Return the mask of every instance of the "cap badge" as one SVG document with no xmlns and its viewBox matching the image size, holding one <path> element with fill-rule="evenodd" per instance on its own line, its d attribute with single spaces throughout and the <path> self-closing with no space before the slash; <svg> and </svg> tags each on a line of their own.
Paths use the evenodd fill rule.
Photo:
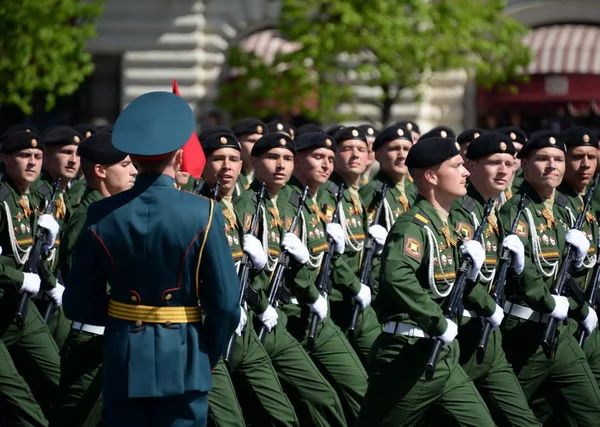
<svg viewBox="0 0 600 427">
<path fill-rule="evenodd" d="M 554 137 L 550 137 L 549 139 L 549 143 L 552 145 L 555 145 L 556 143 L 556 139 Z"/>
<path fill-rule="evenodd" d="M 506 151 L 507 147 L 506 143 L 502 142 L 500 142 L 499 147 L 502 152 Z"/>
<path fill-rule="evenodd" d="M 590 139 L 589 135 L 585 134 L 583 136 L 583 140 L 586 144 L 587 143 L 591 140 Z"/>
<path fill-rule="evenodd" d="M 30 133 L 32 131 L 29 129 L 25 129 L 26 132 Z"/>
<path fill-rule="evenodd" d="M 406 126 L 406 127 L 410 132 L 413 128 L 413 125 L 411 123 L 407 123 Z"/>
<path fill-rule="evenodd" d="M 328 147 L 330 147 L 332 144 L 331 140 L 328 138 L 326 139 L 325 140 L 325 145 Z"/>
<path fill-rule="evenodd" d="M 398 129 L 397 132 L 399 136 L 403 136 L 404 134 L 404 133 L 402 129 Z"/>
<path fill-rule="evenodd" d="M 369 135 L 373 135 L 374 133 L 374 132 L 373 128 L 369 127 L 367 131 L 367 132 Z"/>
<path fill-rule="evenodd" d="M 479 132 L 475 132 L 474 134 L 474 138 L 478 138 L 480 135 L 480 133 Z"/>
<path fill-rule="evenodd" d="M 281 131 L 282 130 L 284 129 L 284 126 L 280 123 L 279 122 L 276 126 L 277 129 Z"/>
<path fill-rule="evenodd" d="M 455 147 L 458 148 L 456 149 L 460 151 L 460 146 L 458 142 L 455 142 Z"/>
<path fill-rule="evenodd" d="M 513 132 L 511 132 L 509 136 L 510 136 L 511 140 L 516 140 L 516 134 Z"/>
<path fill-rule="evenodd" d="M 80 142 L 80 138 L 78 136 L 74 136 L 73 139 L 74 142 L 78 144 Z"/>
<path fill-rule="evenodd" d="M 440 132 L 440 136 L 444 138 L 447 137 L 448 134 L 447 133 L 445 130 L 443 130 Z"/>
<path fill-rule="evenodd" d="M 283 138 L 282 137 L 279 141 L 282 146 L 286 146 L 286 142 L 287 143 L 285 139 Z"/>
<path fill-rule="evenodd" d="M 34 148 L 36 148 L 38 144 L 38 143 L 36 139 L 32 139 L 31 142 L 31 146 Z"/>
<path fill-rule="evenodd" d="M 357 137 L 359 134 L 359 132 L 355 129 L 353 130 L 352 131 L 352 135 L 353 137 Z"/>
<path fill-rule="evenodd" d="M 227 144 L 227 138 L 224 136 L 223 135 L 220 139 L 220 143 L 224 145 Z"/>
<path fill-rule="evenodd" d="M 256 129 L 256 131 L 258 134 L 262 134 L 263 132 L 263 127 L 260 125 L 258 125 Z"/>
</svg>

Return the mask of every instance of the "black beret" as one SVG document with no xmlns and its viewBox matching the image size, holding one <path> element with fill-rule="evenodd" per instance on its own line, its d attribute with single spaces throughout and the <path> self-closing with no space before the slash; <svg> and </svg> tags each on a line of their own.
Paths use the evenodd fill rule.
<svg viewBox="0 0 600 427">
<path fill-rule="evenodd" d="M 361 129 L 357 127 L 350 126 L 340 129 L 334 136 L 338 145 L 341 143 L 348 140 L 359 140 L 368 143 L 367 136 L 366 132 Z"/>
<path fill-rule="evenodd" d="M 220 133 L 229 133 L 233 135 L 233 133 L 228 127 L 220 125 L 217 125 L 213 126 L 209 126 L 203 129 L 201 133 L 198 135 L 199 139 L 201 142 L 213 134 Z"/>
<path fill-rule="evenodd" d="M 238 137 L 247 135 L 258 134 L 264 135 L 268 133 L 268 130 L 266 124 L 257 118 L 249 117 L 250 118 L 245 118 L 235 123 L 232 127 L 232 133 Z"/>
<path fill-rule="evenodd" d="M 566 152 L 566 148 L 558 133 L 551 130 L 540 130 L 531 134 L 530 137 L 524 145 L 522 149 L 516 157 L 520 159 L 524 158 L 533 151 L 545 148 L 556 148 Z"/>
<path fill-rule="evenodd" d="M 44 136 L 46 146 L 55 145 L 77 145 L 82 142 L 85 138 L 78 132 L 70 127 L 63 126 L 54 128 L 46 132 Z"/>
<path fill-rule="evenodd" d="M 422 139 L 435 138 L 450 138 L 455 139 L 456 133 L 450 127 L 444 126 L 437 126 L 419 137 L 419 143 Z"/>
<path fill-rule="evenodd" d="M 305 133 L 299 136 L 294 140 L 297 152 L 308 149 L 325 148 L 329 149 L 335 153 L 337 146 L 335 139 L 331 136 L 325 133 L 315 132 L 308 132 L 310 133 Z"/>
<path fill-rule="evenodd" d="M 459 144 L 468 143 L 472 142 L 475 139 L 479 137 L 486 132 L 485 130 L 478 128 L 471 128 L 473 129 L 468 129 L 463 132 L 456 137 L 457 141 Z"/>
<path fill-rule="evenodd" d="M 256 157 L 271 149 L 276 148 L 284 148 L 290 150 L 294 155 L 296 152 L 295 145 L 291 137 L 285 134 L 279 133 L 271 133 L 273 134 L 268 134 L 260 138 L 254 145 L 251 152 L 251 156 Z"/>
<path fill-rule="evenodd" d="M 358 125 L 357 127 L 362 130 L 366 133 L 368 137 L 376 137 L 379 133 L 379 131 L 375 129 L 372 125 L 368 124 Z"/>
<path fill-rule="evenodd" d="M 275 120 L 268 123 L 267 122 L 267 126 L 269 133 L 281 133 L 283 132 L 288 134 L 293 138 L 295 134 L 295 132 L 293 128 L 289 123 L 277 120 Z"/>
<path fill-rule="evenodd" d="M 96 133 L 85 139 L 78 147 L 77 151 L 80 156 L 81 157 L 94 163 L 95 164 L 114 164 L 120 162 L 126 158 L 127 154 L 116 149 L 112 144 L 112 135 L 109 133 L 102 132 L 104 133 Z"/>
<path fill-rule="evenodd" d="M 331 127 L 325 132 L 325 133 L 331 136 L 334 136 L 337 132 L 345 127 L 346 126 L 340 125 L 336 125 Z"/>
<path fill-rule="evenodd" d="M 494 132 L 500 133 L 508 136 L 514 142 L 519 143 L 523 145 L 527 142 L 527 135 L 523 130 L 518 127 L 512 126 L 508 126 L 506 127 L 502 127 L 494 130 Z"/>
<path fill-rule="evenodd" d="M 228 132 L 218 132 L 210 134 L 207 138 L 202 139 L 201 144 L 203 149 L 206 154 L 209 154 L 219 149 L 224 148 L 232 148 L 241 151 L 241 147 L 236 137 L 232 133 Z"/>
<path fill-rule="evenodd" d="M 564 143 L 567 148 L 573 147 L 586 146 L 598 148 L 598 138 L 596 134 L 591 130 L 587 128 L 583 127 L 571 127 L 561 132 L 560 136 Z"/>
<path fill-rule="evenodd" d="M 79 124 L 74 126 L 73 125 L 73 129 L 79 133 L 85 138 L 86 138 L 94 134 L 98 133 L 98 127 L 94 125 L 90 124 Z M 90 135 L 86 135 L 89 131 Z"/>
<path fill-rule="evenodd" d="M 509 136 L 494 132 L 487 132 L 472 140 L 467 149 L 466 153 L 466 157 L 472 160 L 480 158 L 488 155 L 500 153 L 506 153 L 514 156 L 516 152 L 514 145 Z"/>
<path fill-rule="evenodd" d="M 113 129 L 113 127 L 111 124 L 108 124 L 98 127 L 97 132 L 100 133 L 100 132 L 105 133 L 112 133 Z"/>
<path fill-rule="evenodd" d="M 32 132 L 38 135 L 42 135 L 41 134 L 38 129 L 30 125 L 24 124 L 16 124 L 18 125 L 13 125 L 8 128 L 1 134 L 0 135 L 0 142 L 4 141 L 5 140 L 12 134 L 17 132 L 22 131 Z"/>
<path fill-rule="evenodd" d="M 14 132 L 10 134 L 4 142 L 2 146 L 2 153 L 8 153 L 20 150 L 35 148 L 40 150 L 44 150 L 45 144 L 43 137 L 35 133 L 22 130 L 23 131 Z"/>
<path fill-rule="evenodd" d="M 296 137 L 300 136 L 301 134 L 311 132 L 316 132 L 323 133 L 323 131 L 318 125 L 310 123 L 303 125 L 296 129 Z"/>
<path fill-rule="evenodd" d="M 406 127 L 397 125 L 392 125 L 382 130 L 377 136 L 373 145 L 373 150 L 375 151 L 387 142 L 396 140 L 401 139 L 407 140 L 413 143 L 413 137 L 411 132 Z"/>
<path fill-rule="evenodd" d="M 402 126 L 409 130 L 409 131 L 413 132 L 413 131 L 420 134 L 420 129 L 417 123 L 413 121 L 402 121 L 395 124 L 398 126 Z"/>
<path fill-rule="evenodd" d="M 454 138 L 431 137 L 424 140 L 419 140 L 416 144 L 412 146 L 408 153 L 405 164 L 410 168 L 425 168 L 438 165 L 451 158 L 460 154 L 460 147 Z"/>
</svg>

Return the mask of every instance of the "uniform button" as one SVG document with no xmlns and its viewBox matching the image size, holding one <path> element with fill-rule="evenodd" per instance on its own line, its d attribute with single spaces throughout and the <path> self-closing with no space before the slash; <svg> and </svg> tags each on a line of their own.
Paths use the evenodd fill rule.
<svg viewBox="0 0 600 427">
<path fill-rule="evenodd" d="M 137 327 L 141 327 L 143 323 L 142 322 L 141 320 L 137 320 L 135 323 L 135 324 Z"/>
<path fill-rule="evenodd" d="M 132 302 L 137 302 L 138 300 L 137 296 L 133 295 L 132 295 L 130 299 L 131 299 Z"/>
<path fill-rule="evenodd" d="M 170 327 L 172 324 L 172 322 L 170 321 L 166 321 L 165 324 L 166 327 Z"/>
<path fill-rule="evenodd" d="M 166 294 L 165 296 L 165 300 L 169 301 L 170 300 L 172 299 L 172 294 Z"/>
</svg>

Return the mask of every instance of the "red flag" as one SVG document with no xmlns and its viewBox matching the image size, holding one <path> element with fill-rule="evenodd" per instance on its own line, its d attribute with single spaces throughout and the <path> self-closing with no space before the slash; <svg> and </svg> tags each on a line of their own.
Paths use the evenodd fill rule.
<svg viewBox="0 0 600 427">
<path fill-rule="evenodd" d="M 194 132 L 188 141 L 183 147 L 183 162 L 181 167 L 181 171 L 190 173 L 196 179 L 200 178 L 206 163 L 206 158 L 201 145 L 197 137 L 196 132 Z M 174 78 L 172 85 L 172 92 L 181 97 L 177 82 Z"/>
</svg>

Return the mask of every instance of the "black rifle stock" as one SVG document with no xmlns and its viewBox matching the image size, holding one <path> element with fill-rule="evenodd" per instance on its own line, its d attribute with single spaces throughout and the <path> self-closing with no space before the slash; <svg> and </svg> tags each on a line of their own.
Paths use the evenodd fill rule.
<svg viewBox="0 0 600 427">
<path fill-rule="evenodd" d="M 290 255 L 286 251 L 282 249 L 278 258 L 278 261 L 273 274 L 270 286 L 269 296 L 268 299 L 269 305 L 273 306 L 276 302 L 281 284 L 285 277 L 285 273 L 288 267 L 290 259 Z M 300 199 L 298 212 L 294 218 L 288 232 L 294 233 L 301 216 L 304 203 L 305 203 L 308 193 L 308 187 L 305 188 Z M 267 327 L 263 324 L 260 328 L 259 333 L 259 339 L 263 344 L 268 331 Z"/>
<path fill-rule="evenodd" d="M 376 249 L 376 245 L 373 237 L 369 236 L 365 243 L 365 253 L 360 274 L 360 280 L 361 284 L 367 284 L 369 280 L 369 275 L 371 274 L 372 260 Z M 360 304 L 355 301 L 352 317 L 348 329 L 348 336 L 352 341 L 356 338 L 355 332 L 361 310 Z M 382 212 L 388 188 L 387 184 L 383 183 L 379 204 L 376 210 L 373 221 L 370 225 L 374 225 L 378 224 Z"/>
<path fill-rule="evenodd" d="M 508 270 L 512 261 L 512 256 L 510 250 L 503 247 L 502 253 L 500 257 L 498 268 L 492 288 L 491 294 L 497 306 L 502 306 L 502 302 L 504 298 L 504 288 L 508 273 Z M 489 336 L 492 330 L 492 326 L 490 322 L 484 320 L 484 324 L 480 340 L 476 350 L 476 359 L 480 365 L 483 361 L 487 347 Z M 517 213 L 515 218 L 512 223 L 509 235 L 515 234 L 523 210 L 525 205 L 526 196 L 522 193 L 517 206 Z"/>
<path fill-rule="evenodd" d="M 472 266 L 472 261 L 467 255 L 463 260 L 459 268 L 456 279 L 444 310 L 444 316 L 448 319 L 452 321 L 456 320 L 457 311 L 461 304 L 465 285 L 468 275 L 468 273 Z M 425 380 L 431 381 L 443 347 L 443 341 L 438 338 L 434 338 L 434 344 L 428 360 L 425 367 Z M 488 222 L 488 218 L 493 207 L 494 199 L 490 198 L 486 203 L 483 216 L 481 223 L 475 232 L 472 240 L 479 241 L 484 228 Z"/>
<path fill-rule="evenodd" d="M 566 242 L 566 250 L 556 278 L 552 292 L 553 295 L 562 295 L 569 280 L 574 266 L 576 248 L 572 245 Z M 547 358 L 551 358 L 554 350 L 554 344 L 558 323 L 557 319 L 550 317 L 544 330 L 541 344 L 544 352 Z M 596 173 L 584 197 L 584 203 L 583 210 L 578 216 L 575 222 L 573 229 L 581 230 L 595 190 L 598 180 L 599 174 Z"/>
<path fill-rule="evenodd" d="M 597 304 L 598 294 L 600 283 L 600 258 L 597 259 L 596 265 L 594 267 L 593 273 L 590 281 L 589 290 L 587 297 L 587 302 L 590 310 L 594 310 Z M 577 337 L 580 347 L 582 347 L 587 335 L 585 328 L 580 327 L 577 333 Z M 600 249 L 600 235 L 599 235 L 597 244 L 596 248 L 596 252 L 597 258 L 598 256 L 598 252 Z"/>
<path fill-rule="evenodd" d="M 47 232 L 45 229 L 38 226 L 33 244 L 26 264 L 24 268 L 24 272 L 29 273 L 37 273 L 38 268 L 42 255 L 42 248 L 47 238 Z M 19 329 L 23 329 L 27 313 L 28 303 L 32 296 L 33 295 L 27 292 L 22 292 L 20 297 L 15 315 L 15 321 Z M 53 214 L 53 209 L 55 206 L 62 182 L 60 177 L 54 184 L 52 195 L 50 200 L 44 209 L 43 214 Z"/>
<path fill-rule="evenodd" d="M 322 296 L 326 297 L 328 293 L 328 283 L 334 249 L 334 243 L 332 238 L 328 236 L 328 242 L 329 246 L 327 252 L 324 254 L 321 265 L 321 269 L 317 286 L 318 291 Z M 313 350 L 316 345 L 316 341 L 317 329 L 319 321 L 317 313 L 311 312 L 309 318 L 309 322 L 310 326 L 307 341 L 308 349 Z M 338 187 L 338 191 L 336 197 L 336 207 L 332 219 L 332 223 L 338 222 L 339 218 L 339 208 L 343 197 L 344 185 L 342 182 Z"/>
</svg>

